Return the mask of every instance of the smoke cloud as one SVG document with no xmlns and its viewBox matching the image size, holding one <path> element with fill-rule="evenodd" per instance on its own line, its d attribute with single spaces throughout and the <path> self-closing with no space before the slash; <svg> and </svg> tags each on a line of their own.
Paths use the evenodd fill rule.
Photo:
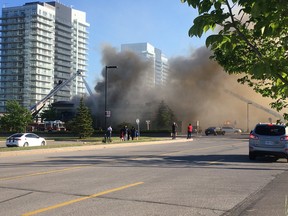
<svg viewBox="0 0 288 216">
<path fill-rule="evenodd" d="M 128 122 L 134 124 L 138 117 L 143 124 L 147 120 L 151 120 L 151 128 L 153 128 L 153 118 L 155 118 L 157 108 L 162 100 L 173 110 L 178 120 L 182 122 L 185 127 L 189 123 L 195 125 L 198 120 L 203 130 L 209 126 L 221 126 L 228 122 L 237 127 L 246 129 L 247 121 L 247 102 L 241 100 L 231 94 L 227 93 L 226 89 L 264 106 L 269 107 L 269 99 L 264 99 L 248 87 L 237 83 L 237 76 L 226 74 L 220 66 L 216 62 L 209 59 L 210 52 L 205 46 L 196 50 L 189 56 L 180 56 L 169 59 L 170 70 L 168 82 L 166 86 L 162 88 L 147 88 L 147 81 L 153 72 L 151 63 L 142 59 L 132 52 L 117 52 L 116 49 L 109 46 L 104 46 L 103 51 L 102 65 L 117 65 L 118 69 L 108 69 L 108 78 L 107 107 L 112 113 L 109 121 L 114 127 L 123 122 Z M 98 116 L 98 125 L 104 122 L 104 105 L 105 67 L 102 72 L 103 80 L 99 80 L 95 86 L 96 96 L 87 102 L 93 107 L 94 115 Z M 249 107 L 251 127 L 260 122 L 267 122 L 269 118 L 275 119 L 277 118 L 251 106 Z"/>
</svg>

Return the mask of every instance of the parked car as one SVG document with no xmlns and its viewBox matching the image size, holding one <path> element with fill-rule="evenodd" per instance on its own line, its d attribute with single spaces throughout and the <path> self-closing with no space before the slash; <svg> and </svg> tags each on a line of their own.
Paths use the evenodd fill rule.
<svg viewBox="0 0 288 216">
<path fill-rule="evenodd" d="M 267 123 L 265 124 L 257 124 L 254 129 L 255 130 L 252 130 L 249 136 L 249 159 L 254 161 L 257 156 L 273 156 L 277 159 L 282 158 L 286 158 L 288 163 L 288 128 L 284 125 L 283 125 Z"/>
<path fill-rule="evenodd" d="M 20 147 L 37 146 L 42 146 L 46 145 L 46 141 L 45 138 L 39 136 L 33 133 L 15 133 L 6 139 L 6 146 L 9 147 Z"/>
<path fill-rule="evenodd" d="M 222 129 L 222 131 L 225 131 L 225 133 L 242 133 L 242 130 L 241 129 L 228 126 L 223 126 Z"/>
<path fill-rule="evenodd" d="M 216 135 L 224 135 L 225 133 L 225 131 L 221 131 L 223 130 L 219 127 L 210 127 L 206 129 L 205 132 L 206 136 L 211 135 L 209 134 Z"/>
</svg>

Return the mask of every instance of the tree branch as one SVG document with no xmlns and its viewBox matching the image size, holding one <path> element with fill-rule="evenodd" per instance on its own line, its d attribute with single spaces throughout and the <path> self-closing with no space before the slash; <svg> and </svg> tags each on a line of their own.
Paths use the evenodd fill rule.
<svg viewBox="0 0 288 216">
<path fill-rule="evenodd" d="M 229 0 L 227 0 L 225 1 L 228 8 L 231 20 L 234 27 L 239 36 L 247 43 L 249 47 L 251 47 L 254 52 L 255 52 L 259 59 L 263 60 L 263 57 L 259 50 L 251 43 L 248 39 L 240 30 L 237 26 L 232 12 L 232 9 L 228 1 Z"/>
<path fill-rule="evenodd" d="M 237 26 L 233 15 L 232 8 L 229 3 L 228 0 L 226 0 L 226 4 L 228 8 L 230 16 L 233 26 L 238 34 L 248 45 L 256 54 L 261 61 L 263 61 L 263 56 L 257 48 L 257 47 L 252 44 L 248 39 L 241 31 Z M 288 85 L 288 80 L 286 79 L 280 74 L 276 72 L 275 71 L 276 76 L 284 83 Z"/>
</svg>

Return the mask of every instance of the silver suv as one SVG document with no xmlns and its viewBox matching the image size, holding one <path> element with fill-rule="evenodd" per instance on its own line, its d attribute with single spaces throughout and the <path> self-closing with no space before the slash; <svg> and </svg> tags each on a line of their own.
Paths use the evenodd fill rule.
<svg viewBox="0 0 288 216">
<path fill-rule="evenodd" d="M 288 129 L 285 125 L 265 123 L 266 124 L 257 124 L 254 129 L 250 134 L 249 137 L 249 159 L 254 161 L 257 156 L 273 156 L 277 159 L 282 158 L 286 158 L 288 163 Z"/>
<path fill-rule="evenodd" d="M 242 130 L 238 128 L 235 128 L 227 126 L 224 126 L 221 128 L 223 132 L 224 131 L 226 133 L 242 133 Z"/>
</svg>

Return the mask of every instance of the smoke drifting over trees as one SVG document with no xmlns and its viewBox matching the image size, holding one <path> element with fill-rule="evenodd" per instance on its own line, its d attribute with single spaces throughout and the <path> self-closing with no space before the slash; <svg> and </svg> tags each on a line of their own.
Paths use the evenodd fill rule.
<svg viewBox="0 0 288 216">
<path fill-rule="evenodd" d="M 224 92 L 224 90 L 228 89 L 242 96 L 268 107 L 268 100 L 264 100 L 250 89 L 237 83 L 237 77 L 226 74 L 223 70 L 216 62 L 209 60 L 210 52 L 204 47 L 196 50 L 189 56 L 180 56 L 169 59 L 170 71 L 167 86 L 160 88 L 147 88 L 147 80 L 152 70 L 152 66 L 149 61 L 145 61 L 132 52 L 118 52 L 113 47 L 106 46 L 103 49 L 102 65 L 117 65 L 118 69 L 108 69 L 108 89 L 107 100 L 108 108 L 112 113 L 109 123 L 116 125 L 122 122 L 126 122 L 135 123 L 135 119 L 139 118 L 142 123 L 147 120 L 151 120 L 151 126 L 153 129 L 153 120 L 156 116 L 156 111 L 161 101 L 164 101 L 173 111 L 178 120 L 195 125 L 196 121 L 200 121 L 200 126 L 204 127 L 222 125 L 224 122 L 229 121 L 239 127 L 246 128 L 247 103 L 244 102 Z M 89 99 L 90 106 L 93 106 L 92 112 L 99 117 L 100 125 L 104 118 L 104 89 L 105 81 L 104 79 L 95 84 L 96 98 Z M 269 116 L 275 119 L 275 117 L 251 107 L 251 122 L 268 121 Z M 102 72 L 103 79 L 105 77 L 105 67 Z M 92 101 L 96 102 L 96 107 Z"/>
</svg>

